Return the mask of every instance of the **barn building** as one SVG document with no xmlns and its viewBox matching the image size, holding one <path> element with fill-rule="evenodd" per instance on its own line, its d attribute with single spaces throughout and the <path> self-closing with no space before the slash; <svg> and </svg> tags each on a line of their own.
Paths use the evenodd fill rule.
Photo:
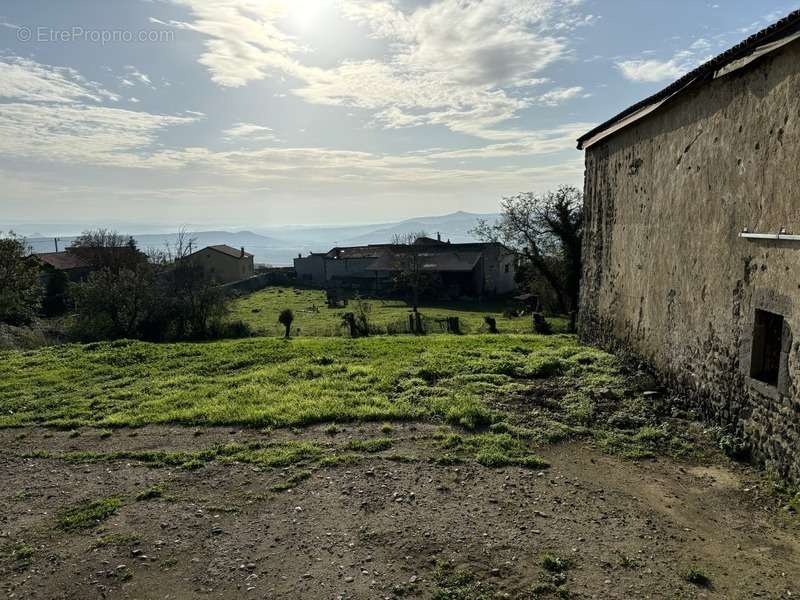
<svg viewBox="0 0 800 600">
<path fill-rule="evenodd" d="M 655 95 L 630 108 L 580 138 L 578 148 L 586 150 L 584 263 L 579 330 L 583 340 L 624 346 L 646 359 L 699 410 L 747 442 L 754 458 L 776 474 L 800 482 L 800 10 L 703 65 Z"/>
</svg>

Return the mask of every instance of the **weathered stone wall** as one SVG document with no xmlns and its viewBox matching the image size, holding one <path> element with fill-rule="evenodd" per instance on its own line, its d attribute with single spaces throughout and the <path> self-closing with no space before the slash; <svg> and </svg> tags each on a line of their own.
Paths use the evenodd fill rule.
<svg viewBox="0 0 800 600">
<path fill-rule="evenodd" d="M 602 343 L 621 343 L 650 362 L 709 418 L 726 425 L 750 442 L 755 457 L 776 474 L 800 482 L 800 242 L 750 241 L 737 236 L 743 230 L 774 233 L 783 228 L 800 235 L 800 41 L 758 62 L 685 93 L 648 117 L 589 148 L 586 153 L 585 201 L 586 205 L 585 261 L 579 330 L 585 340 Z M 782 383 L 774 388 L 749 378 L 753 323 L 756 308 L 780 313 L 785 317 L 785 368 Z"/>
</svg>

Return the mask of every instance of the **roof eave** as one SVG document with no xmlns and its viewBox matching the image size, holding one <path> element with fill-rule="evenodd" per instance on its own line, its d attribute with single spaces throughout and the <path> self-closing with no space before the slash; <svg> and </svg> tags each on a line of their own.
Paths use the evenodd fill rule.
<svg viewBox="0 0 800 600">
<path fill-rule="evenodd" d="M 762 47 L 778 40 L 790 37 L 800 29 L 800 9 L 770 26 L 760 31 L 685 75 L 655 94 L 635 104 L 578 138 L 577 149 L 583 150 L 613 134 L 656 110 L 671 99 L 678 95 L 694 84 L 714 78 L 716 73 L 728 65 L 745 57 Z M 617 126 L 624 121 L 624 125 Z"/>
</svg>

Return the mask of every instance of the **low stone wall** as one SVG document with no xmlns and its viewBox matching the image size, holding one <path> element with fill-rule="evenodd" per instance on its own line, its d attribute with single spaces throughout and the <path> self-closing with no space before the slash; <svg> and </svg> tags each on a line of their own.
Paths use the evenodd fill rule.
<svg viewBox="0 0 800 600">
<path fill-rule="evenodd" d="M 275 285 L 292 285 L 295 283 L 294 272 L 292 269 L 277 269 L 256 275 L 247 279 L 242 280 L 223 285 L 221 288 L 231 293 L 251 293 Z"/>
</svg>

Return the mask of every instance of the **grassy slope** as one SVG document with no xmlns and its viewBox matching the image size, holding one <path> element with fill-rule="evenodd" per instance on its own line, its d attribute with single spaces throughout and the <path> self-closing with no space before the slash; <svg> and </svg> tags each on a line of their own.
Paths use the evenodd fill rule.
<svg viewBox="0 0 800 600">
<path fill-rule="evenodd" d="M 169 422 L 191 424 L 244 424 L 254 426 L 289 426 L 330 421 L 409 419 L 445 421 L 473 427 L 492 421 L 489 399 L 523 393 L 527 382 L 540 378 L 564 376 L 565 390 L 620 385 L 614 358 L 604 353 L 580 346 L 571 336 L 479 335 L 475 336 L 379 337 L 357 340 L 329 338 L 283 340 L 268 338 L 198 344 L 149 344 L 131 341 L 50 347 L 35 351 L 0 353 L 0 427 L 37 423 L 66 426 L 89 425 L 138 425 Z"/>
<path fill-rule="evenodd" d="M 283 287 L 273 287 L 246 296 L 233 303 L 231 318 L 245 321 L 262 335 L 283 335 L 283 327 L 276 322 L 280 311 L 289 307 L 295 314 L 294 328 L 303 336 L 341 336 L 344 332 L 341 326 L 341 315 L 351 309 L 327 309 L 325 302 L 325 292 L 318 290 L 295 289 Z M 483 315 L 493 315 L 497 320 L 499 330 L 503 333 L 526 333 L 531 331 L 532 324 L 529 317 L 517 318 L 505 318 L 502 314 L 505 303 L 481 303 L 465 301 L 448 303 L 447 307 L 428 304 L 421 306 L 420 310 L 425 316 L 433 318 L 459 317 L 464 333 L 477 333 L 483 330 Z M 409 306 L 403 300 L 368 300 L 372 307 L 372 322 L 382 328 L 408 318 Z M 550 319 L 556 331 L 566 331 L 566 322 L 562 319 Z"/>
</svg>

